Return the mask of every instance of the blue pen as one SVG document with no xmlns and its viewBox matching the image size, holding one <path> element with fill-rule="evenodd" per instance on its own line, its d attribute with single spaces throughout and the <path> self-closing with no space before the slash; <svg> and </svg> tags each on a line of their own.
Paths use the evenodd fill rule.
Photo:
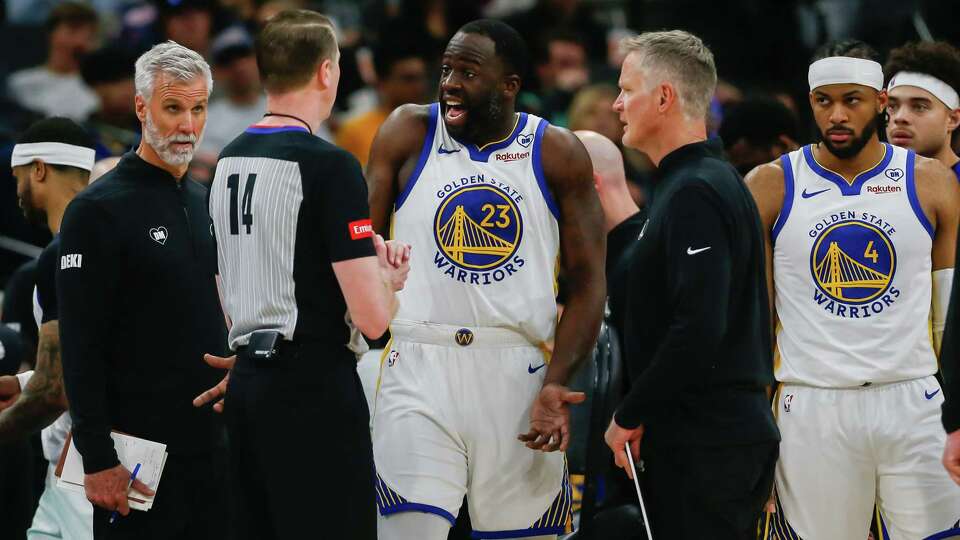
<svg viewBox="0 0 960 540">
<path fill-rule="evenodd" d="M 131 474 L 127 489 L 125 493 L 128 493 L 140 469 L 141 465 L 140 463 L 137 463 L 132 473 Z M 118 511 L 114 510 L 111 515 L 109 519 L 109 523 L 112 524 L 118 516 Z"/>
</svg>

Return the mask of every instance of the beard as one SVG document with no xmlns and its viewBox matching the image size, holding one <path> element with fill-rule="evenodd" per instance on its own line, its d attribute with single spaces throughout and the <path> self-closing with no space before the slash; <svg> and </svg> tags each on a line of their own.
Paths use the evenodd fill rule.
<svg viewBox="0 0 960 540">
<path fill-rule="evenodd" d="M 851 130 L 830 128 L 826 133 L 820 132 L 821 140 L 829 152 L 840 159 L 848 159 L 857 155 L 866 145 L 870 139 L 877 131 L 881 121 L 881 117 L 877 116 L 866 125 L 859 137 L 854 137 Z M 831 131 L 850 133 L 851 137 L 849 144 L 844 147 L 837 147 L 833 145 L 828 136 Z"/>
<path fill-rule="evenodd" d="M 493 126 L 499 126 L 504 109 L 503 104 L 496 92 L 492 92 L 488 95 L 482 96 L 474 106 L 464 98 L 464 107 L 467 113 L 467 122 L 462 126 L 448 126 L 448 130 L 455 136 L 463 138 L 480 145 Z"/>
<path fill-rule="evenodd" d="M 19 195 L 19 205 L 27 222 L 34 226 L 43 227 L 47 227 L 47 216 L 43 209 L 35 207 L 32 203 L 32 193 L 28 181 L 23 193 Z"/>
<path fill-rule="evenodd" d="M 202 130 L 199 136 L 193 135 L 175 134 L 165 137 L 161 135 L 152 118 L 151 114 L 147 111 L 145 126 L 143 133 L 144 142 L 151 146 L 161 159 L 168 164 L 176 166 L 189 164 L 203 135 Z M 191 147 L 183 150 L 178 150 L 171 147 L 175 143 L 191 143 Z"/>
</svg>

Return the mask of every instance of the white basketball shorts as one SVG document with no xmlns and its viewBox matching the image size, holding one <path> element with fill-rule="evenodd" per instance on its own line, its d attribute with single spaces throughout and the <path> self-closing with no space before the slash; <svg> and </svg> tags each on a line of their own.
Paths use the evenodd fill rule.
<svg viewBox="0 0 960 540">
<path fill-rule="evenodd" d="M 466 495 L 475 538 L 513 538 L 564 533 L 570 521 L 571 495 L 563 453 L 529 450 L 516 436 L 529 430 L 530 408 L 541 387 L 546 369 L 545 354 L 516 332 L 500 328 L 473 328 L 394 321 L 391 327 L 393 339 L 384 352 L 373 414 L 373 444 L 377 474 L 378 509 L 382 515 L 406 511 L 430 512 L 448 519 L 452 525 Z"/>
<path fill-rule="evenodd" d="M 777 515 L 773 516 L 773 528 L 780 538 L 825 539 L 853 539 L 866 537 L 876 503 L 884 527 L 892 539 L 922 539 L 952 527 L 960 516 L 960 488 L 952 482 L 941 463 L 946 436 L 940 422 L 942 391 L 934 376 L 900 382 L 847 389 L 827 389 L 785 383 L 777 394 L 776 413 L 782 438 L 776 475 Z"/>
</svg>

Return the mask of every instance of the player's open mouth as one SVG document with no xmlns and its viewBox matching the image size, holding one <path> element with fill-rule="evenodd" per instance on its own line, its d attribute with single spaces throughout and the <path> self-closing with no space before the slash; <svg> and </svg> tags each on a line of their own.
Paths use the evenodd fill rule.
<svg viewBox="0 0 960 540">
<path fill-rule="evenodd" d="M 462 125 L 465 123 L 467 116 L 467 111 L 460 100 L 449 98 L 444 101 L 445 107 L 444 119 L 447 124 L 452 125 Z"/>
</svg>

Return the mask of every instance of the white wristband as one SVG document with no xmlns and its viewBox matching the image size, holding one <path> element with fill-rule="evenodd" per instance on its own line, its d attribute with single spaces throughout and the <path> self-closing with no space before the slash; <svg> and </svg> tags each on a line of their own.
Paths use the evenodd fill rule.
<svg viewBox="0 0 960 540">
<path fill-rule="evenodd" d="M 950 299 L 954 272 L 954 268 L 947 268 L 932 272 L 932 297 L 931 330 L 934 349 L 938 356 L 946 322 Z"/>
</svg>

